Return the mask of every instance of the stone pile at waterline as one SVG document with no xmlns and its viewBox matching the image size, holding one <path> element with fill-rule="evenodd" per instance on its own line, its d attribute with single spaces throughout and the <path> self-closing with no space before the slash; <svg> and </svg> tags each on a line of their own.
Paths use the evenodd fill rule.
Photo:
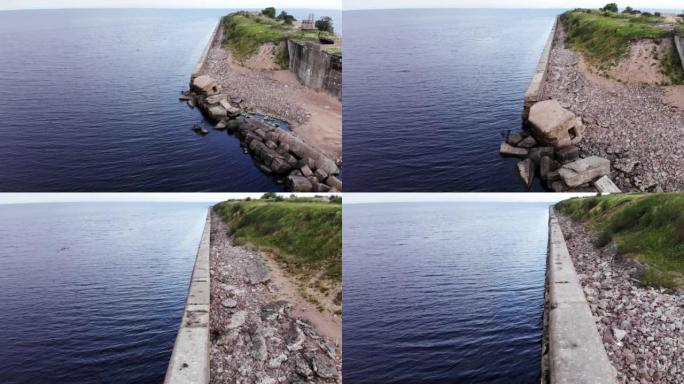
<svg viewBox="0 0 684 384">
<path fill-rule="evenodd" d="M 510 133 L 500 147 L 500 155 L 524 158 L 517 165 L 517 170 L 525 186 L 529 189 L 537 175 L 544 181 L 546 187 L 556 192 L 572 190 L 590 190 L 595 189 L 601 192 L 619 192 L 618 188 L 606 177 L 610 172 L 610 161 L 596 156 L 580 158 L 580 150 L 576 145 L 581 141 L 584 127 L 580 118 L 570 111 L 564 108 L 555 100 L 545 100 L 534 104 L 530 107 L 527 128 L 519 132 Z"/>
<path fill-rule="evenodd" d="M 247 152 L 251 154 L 260 170 L 275 177 L 279 182 L 284 182 L 287 190 L 297 192 L 337 192 L 342 190 L 342 182 L 337 176 L 340 172 L 336 163 L 316 148 L 306 143 L 290 132 L 251 118 L 249 108 L 242 105 L 242 100 L 224 93 L 214 79 L 206 75 L 193 78 L 190 91 L 184 91 L 179 98 L 186 101 L 191 108 L 197 106 L 208 120 L 215 124 L 214 129 L 223 130 L 236 135 Z M 202 134 L 208 133 L 206 129 L 194 127 L 195 131 Z"/>
</svg>

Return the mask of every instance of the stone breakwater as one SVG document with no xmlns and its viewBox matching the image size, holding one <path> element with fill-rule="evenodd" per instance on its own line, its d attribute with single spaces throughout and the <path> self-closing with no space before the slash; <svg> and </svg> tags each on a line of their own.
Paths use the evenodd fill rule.
<svg viewBox="0 0 684 384">
<path fill-rule="evenodd" d="M 620 256 L 613 244 L 597 249 L 593 244 L 594 236 L 583 225 L 573 222 L 570 218 L 560 215 L 559 222 L 566 237 L 568 250 L 573 261 L 604 346 L 611 363 L 617 370 L 617 383 L 664 384 L 684 383 L 684 291 L 672 292 L 643 286 L 638 279 L 644 268 L 638 262 Z"/>
<path fill-rule="evenodd" d="M 290 304 L 286 301 L 279 299 L 278 288 L 271 282 L 268 269 L 257 252 L 233 245 L 227 234 L 227 227 L 218 216 L 214 215 L 211 239 L 210 273 L 211 277 L 211 378 L 210 383 L 260 383 L 265 384 L 288 383 L 341 383 L 341 359 L 338 353 L 340 346 L 320 335 L 316 328 L 306 320 L 292 316 Z"/>
<path fill-rule="evenodd" d="M 287 190 L 298 192 L 337 192 L 342 190 L 342 182 L 337 176 L 340 172 L 336 163 L 316 148 L 306 143 L 293 134 L 278 127 L 258 121 L 247 115 L 241 99 L 222 93 L 220 86 L 209 75 L 202 75 L 192 79 L 191 90 L 181 93 L 181 99 L 186 101 L 190 107 L 198 107 L 209 121 L 214 122 L 216 130 L 225 130 L 239 138 L 244 149 L 250 153 L 261 171 L 274 177 L 280 182 L 284 182 Z M 208 134 L 207 129 L 200 127 L 194 127 L 199 134 Z"/>
</svg>

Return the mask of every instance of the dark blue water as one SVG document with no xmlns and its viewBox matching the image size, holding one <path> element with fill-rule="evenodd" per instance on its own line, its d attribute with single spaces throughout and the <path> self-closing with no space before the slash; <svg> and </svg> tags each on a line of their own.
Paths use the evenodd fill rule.
<svg viewBox="0 0 684 384">
<path fill-rule="evenodd" d="M 345 204 L 343 215 L 344 363 L 343 375 L 345 383 L 539 383 L 540 375 L 543 295 L 546 263 L 548 204 L 449 203 L 351 204 Z"/>
<path fill-rule="evenodd" d="M 523 187 L 515 171 L 516 160 L 499 157 L 498 153 L 502 133 L 520 128 L 524 93 L 535 70 L 542 50 L 558 10 L 435 9 L 431 10 L 345 11 L 345 63 L 343 83 L 344 99 L 343 107 L 344 133 L 345 187 L 347 191 L 522 191 Z"/>
<path fill-rule="evenodd" d="M 191 110 L 177 99 L 179 92 L 187 87 L 190 75 L 219 18 L 231 10 L 202 10 L 102 9 L 94 10 L 0 11 L 0 159 L 0 191 L 276 191 L 284 188 L 256 168 L 250 156 L 243 153 L 237 139 L 223 132 L 211 130 L 208 136 L 198 136 L 191 131 L 193 124 L 207 124 L 197 110 Z M 307 16 L 308 10 L 290 10 L 297 18 Z M 334 12 L 316 10 L 316 14 L 330 14 L 335 17 Z"/>
<path fill-rule="evenodd" d="M 132 203 L 89 204 L 54 204 L 0 205 L 0 373 L 0 383 L 162 383 L 181 318 L 191 274 L 208 207 L 202 204 Z"/>
</svg>

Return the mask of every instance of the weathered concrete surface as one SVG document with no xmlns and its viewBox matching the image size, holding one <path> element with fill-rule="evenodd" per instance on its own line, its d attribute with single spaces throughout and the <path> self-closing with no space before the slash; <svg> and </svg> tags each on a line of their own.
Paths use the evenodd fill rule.
<svg viewBox="0 0 684 384">
<path fill-rule="evenodd" d="M 684 45 L 682 42 L 682 37 L 674 35 L 674 43 L 679 56 L 682 67 L 684 70 Z"/>
<path fill-rule="evenodd" d="M 533 104 L 543 99 L 543 86 L 546 79 L 547 69 L 557 27 L 559 19 L 557 16 L 555 21 L 543 50 L 537 67 L 534 75 L 525 93 L 524 100 L 524 105 L 522 117 L 525 122 L 529 114 L 530 109 Z"/>
<path fill-rule="evenodd" d="M 209 51 L 218 32 L 220 27 L 223 23 L 223 17 L 221 17 L 209 38 L 207 43 L 191 75 L 191 80 L 198 76 L 199 76 L 201 70 L 208 56 Z"/>
<path fill-rule="evenodd" d="M 548 320 L 544 331 L 548 344 L 547 362 L 548 370 L 548 383 L 553 384 L 609 384 L 616 383 L 616 371 L 611 365 L 598 332 L 591 312 L 571 259 L 556 215 L 552 206 L 550 210 L 549 225 L 549 247 L 547 265 L 547 288 L 545 302 L 545 316 Z"/>
<path fill-rule="evenodd" d="M 610 174 L 610 161 L 604 158 L 594 156 L 590 156 L 564 165 L 560 168 L 559 173 L 564 183 L 570 187 L 578 187 L 586 183 L 592 182 L 600 177 Z"/>
<path fill-rule="evenodd" d="M 534 104 L 530 109 L 529 116 L 529 125 L 534 136 L 537 140 L 544 144 L 553 146 L 556 148 L 563 148 L 577 143 L 581 140 L 583 128 L 582 124 L 576 119 L 575 114 L 564 108 L 555 100 L 546 100 Z"/>
<path fill-rule="evenodd" d="M 603 176 L 595 181 L 594 185 L 598 192 L 603 193 L 621 193 L 621 191 L 613 182 L 608 176 Z"/>
<path fill-rule="evenodd" d="M 170 361 L 168 366 L 164 384 L 204 384 L 209 382 L 209 350 L 210 346 L 209 331 L 210 290 L 209 283 L 209 260 L 211 221 L 211 215 L 208 214 L 199 247 L 193 271 L 184 312 Z"/>
<path fill-rule="evenodd" d="M 342 83 L 342 56 L 339 54 L 332 54 L 321 49 L 320 44 L 309 42 L 304 43 L 291 40 L 288 40 L 289 68 L 296 74 L 298 79 L 307 87 L 317 90 L 323 90 L 339 98 L 341 97 Z"/>
</svg>

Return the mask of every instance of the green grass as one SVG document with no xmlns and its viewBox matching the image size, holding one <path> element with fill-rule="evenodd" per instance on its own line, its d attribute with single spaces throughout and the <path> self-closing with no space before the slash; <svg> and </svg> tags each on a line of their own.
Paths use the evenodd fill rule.
<svg viewBox="0 0 684 384">
<path fill-rule="evenodd" d="M 563 201 L 555 205 L 559 211 L 570 216 L 574 220 L 583 222 L 591 229 L 598 233 L 597 246 L 603 246 L 614 240 L 620 254 L 631 256 L 650 267 L 642 279 L 644 283 L 658 286 L 671 287 L 681 285 L 684 277 L 684 193 L 660 193 L 658 194 L 617 194 L 584 198 L 576 198 Z"/>
<path fill-rule="evenodd" d="M 283 21 L 272 19 L 257 13 L 242 11 L 228 14 L 224 19 L 224 43 L 231 51 L 238 61 L 243 61 L 257 53 L 260 45 L 267 42 L 272 42 L 277 43 L 288 39 L 292 39 L 302 41 L 317 41 L 319 36 L 317 31 L 302 31 L 289 24 L 285 24 Z M 279 59 L 279 65 L 283 66 L 286 53 L 281 53 Z"/>
<path fill-rule="evenodd" d="M 566 12 L 560 16 L 567 35 L 567 43 L 572 47 L 582 52 L 591 63 L 600 68 L 605 69 L 615 64 L 617 60 L 629 52 L 629 42 L 638 39 L 652 39 L 670 37 L 673 33 L 663 28 L 659 24 L 664 22 L 664 18 L 653 16 L 639 16 L 587 10 L 576 10 Z"/>
<path fill-rule="evenodd" d="M 269 250 L 284 261 L 299 267 L 325 268 L 327 276 L 337 281 L 341 281 L 342 257 L 342 233 L 341 229 L 342 217 L 341 204 L 316 201 L 315 199 L 287 199 L 282 201 L 268 200 L 238 201 L 227 201 L 214 206 L 214 210 L 228 223 L 236 244 L 250 244 L 260 249 Z"/>
<path fill-rule="evenodd" d="M 267 42 L 279 42 L 287 39 L 287 33 L 292 27 L 274 19 L 269 18 L 259 14 L 244 12 L 243 11 L 230 14 L 224 19 L 224 44 L 228 46 L 239 61 L 247 59 L 258 51 L 260 44 Z"/>
</svg>

